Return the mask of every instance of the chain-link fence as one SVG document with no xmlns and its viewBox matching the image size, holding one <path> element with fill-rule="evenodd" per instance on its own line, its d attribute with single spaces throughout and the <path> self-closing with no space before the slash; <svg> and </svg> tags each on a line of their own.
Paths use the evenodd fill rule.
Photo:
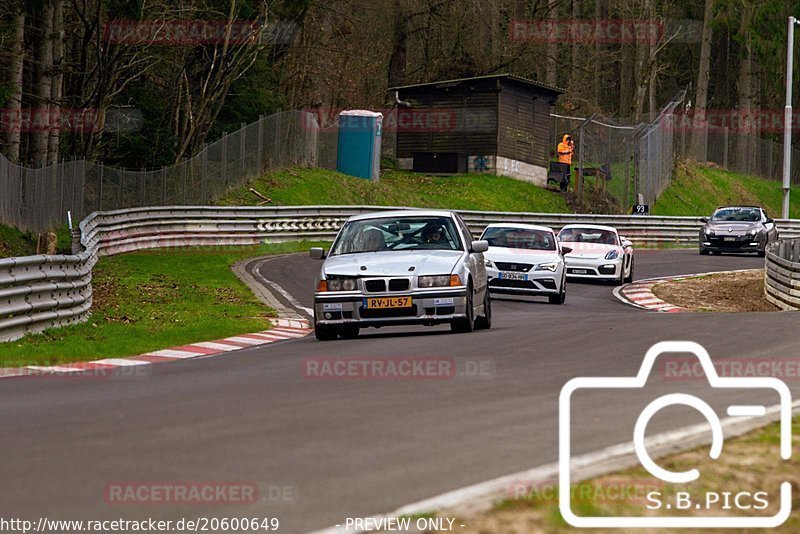
<svg viewBox="0 0 800 534">
<path fill-rule="evenodd" d="M 156 170 L 136 171 L 114 168 L 81 160 L 65 162 L 50 167 L 35 169 L 15 165 L 0 155 L 0 221 L 26 231 L 42 232 L 63 225 L 69 210 L 76 221 L 94 211 L 146 206 L 177 205 L 206 205 L 227 191 L 267 171 L 292 166 L 317 166 L 319 127 L 313 114 L 296 111 L 288 111 L 265 117 L 208 145 L 198 154 L 175 165 Z"/>
<path fill-rule="evenodd" d="M 752 176 L 756 176 L 771 180 L 782 180 L 783 158 L 783 141 L 762 137 L 752 132 L 761 129 L 758 125 L 741 124 L 734 111 L 721 112 L 715 111 L 704 112 L 702 116 L 685 112 L 677 115 L 675 123 L 676 147 L 676 154 L 680 157 L 704 163 L 713 163 L 721 168 Z M 796 184 L 800 183 L 800 150 L 792 148 L 791 175 L 792 183 Z M 773 133 L 776 137 L 782 129 L 782 123 Z M 716 123 L 730 123 L 723 126 Z"/>
<path fill-rule="evenodd" d="M 551 116 L 553 126 L 551 144 L 555 156 L 555 148 L 565 134 L 570 133 L 575 141 L 575 152 L 572 160 L 574 187 L 579 199 L 593 189 L 608 194 L 626 211 L 633 205 L 639 203 L 652 204 L 670 182 L 674 163 L 674 136 L 672 130 L 676 110 L 683 99 L 682 92 L 669 102 L 651 123 L 637 123 L 630 119 L 610 118 L 593 115 L 589 117 L 571 117 L 555 114 Z"/>
</svg>

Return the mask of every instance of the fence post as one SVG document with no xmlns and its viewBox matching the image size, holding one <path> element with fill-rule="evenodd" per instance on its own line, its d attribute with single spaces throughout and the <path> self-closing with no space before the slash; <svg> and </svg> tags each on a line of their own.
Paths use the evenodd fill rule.
<svg viewBox="0 0 800 534">
<path fill-rule="evenodd" d="M 729 129 L 726 125 L 723 129 L 723 168 L 727 170 L 728 168 L 728 156 L 729 150 L 728 146 L 729 142 Z"/>
<path fill-rule="evenodd" d="M 162 167 L 162 199 L 161 204 L 162 206 L 166 205 L 167 189 L 167 171 L 166 167 Z"/>
<path fill-rule="evenodd" d="M 258 174 L 261 174 L 264 170 L 263 154 L 264 132 L 264 117 L 262 114 L 259 118 L 257 132 L 258 130 L 257 149 L 257 155 L 258 159 L 257 170 Z"/>
<path fill-rule="evenodd" d="M 246 148 L 246 124 L 242 121 L 240 131 L 240 169 L 244 175 L 245 166 Z"/>
</svg>

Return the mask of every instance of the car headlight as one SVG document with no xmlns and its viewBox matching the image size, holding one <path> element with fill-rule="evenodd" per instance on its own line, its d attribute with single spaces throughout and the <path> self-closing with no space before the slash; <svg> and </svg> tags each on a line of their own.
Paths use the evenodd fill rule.
<svg viewBox="0 0 800 534">
<path fill-rule="evenodd" d="M 759 230 L 754 228 L 754 229 L 749 230 L 747 235 L 755 236 L 756 235 L 759 233 Z"/>
<path fill-rule="evenodd" d="M 421 288 L 442 287 L 446 287 L 451 285 L 451 275 L 435 275 L 433 276 L 422 276 L 418 278 L 418 287 Z"/>
<path fill-rule="evenodd" d="M 535 269 L 537 271 L 545 271 L 545 270 L 549 271 L 554 272 L 557 270 L 558 266 L 558 262 L 551 262 L 553 263 L 549 263 L 541 264 L 537 265 Z"/>
<path fill-rule="evenodd" d="M 356 278 L 328 278 L 327 281 L 327 291 L 352 291 L 356 289 L 357 285 Z"/>
<path fill-rule="evenodd" d="M 605 255 L 605 259 L 609 260 L 613 260 L 618 258 L 619 256 L 619 251 L 617 250 L 611 250 Z"/>
<path fill-rule="evenodd" d="M 715 234 L 715 232 L 713 228 L 709 228 L 705 229 L 705 234 L 709 236 L 714 236 Z"/>
</svg>

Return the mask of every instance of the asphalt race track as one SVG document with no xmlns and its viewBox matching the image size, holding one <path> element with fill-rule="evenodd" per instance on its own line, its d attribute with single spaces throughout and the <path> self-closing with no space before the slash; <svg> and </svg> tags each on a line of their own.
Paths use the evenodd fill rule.
<svg viewBox="0 0 800 534">
<path fill-rule="evenodd" d="M 800 339 L 796 313 L 728 314 L 696 313 L 659 314 L 635 309 L 616 301 L 609 285 L 569 283 L 566 305 L 496 299 L 492 330 L 452 336 L 446 327 L 367 330 L 359 339 L 321 343 L 310 337 L 237 352 L 222 357 L 151 366 L 152 376 L 131 380 L 7 379 L 0 381 L 0 427 L 3 477 L 0 493 L 0 517 L 67 519 L 217 517 L 279 517 L 282 532 L 303 532 L 336 524 L 345 518 L 371 515 L 464 486 L 557 460 L 558 394 L 563 383 L 575 376 L 625 376 L 635 374 L 647 349 L 658 340 L 686 339 L 702 343 L 714 358 L 795 358 Z M 257 505 L 110 505 L 104 496 L 107 484 L 121 481 L 256 481 L 261 488 L 289 488 L 289 496 L 262 499 Z M 573 449 L 580 454 L 629 440 L 642 399 L 676 389 L 704 391 L 702 381 L 655 380 L 634 397 L 595 391 L 574 405 Z M 326 381 L 308 379 L 303 373 L 303 359 L 317 356 L 350 357 L 428 356 L 454 358 L 461 373 L 447 380 L 401 381 L 374 380 Z M 636 253 L 636 278 L 763 267 L 763 258 L 701 255 L 692 250 L 640 251 Z M 306 307 L 311 305 L 312 280 L 320 263 L 299 254 L 264 263 L 260 274 L 278 283 Z M 700 422 L 698 417 L 677 409 L 660 413 L 652 422 L 653 432 Z M 729 399 L 712 392 L 708 397 L 715 408 Z"/>
</svg>

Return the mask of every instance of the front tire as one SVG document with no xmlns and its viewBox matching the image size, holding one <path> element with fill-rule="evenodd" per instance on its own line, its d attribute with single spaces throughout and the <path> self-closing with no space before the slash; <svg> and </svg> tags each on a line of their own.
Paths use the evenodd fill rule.
<svg viewBox="0 0 800 534">
<path fill-rule="evenodd" d="M 346 325 L 339 327 L 338 332 L 339 336 L 343 339 L 354 339 L 358 337 L 360 329 L 357 325 Z"/>
<path fill-rule="evenodd" d="M 548 296 L 548 300 L 549 304 L 558 305 L 564 304 L 566 297 L 566 280 L 565 278 L 562 280 L 560 293 L 557 295 L 552 295 Z"/>
<path fill-rule="evenodd" d="M 473 331 L 475 326 L 474 310 L 473 305 L 473 294 L 472 285 L 469 284 L 466 299 L 466 317 L 462 319 L 456 319 L 451 324 L 451 331 L 454 333 L 469 333 Z"/>
<path fill-rule="evenodd" d="M 632 283 L 634 278 L 634 268 L 635 264 L 633 258 L 631 258 L 630 270 L 628 276 L 624 279 L 625 283 Z"/>
<path fill-rule="evenodd" d="M 492 325 L 492 317 L 491 300 L 488 285 L 485 290 L 484 305 L 484 315 L 476 319 L 476 329 L 490 329 Z"/>
<path fill-rule="evenodd" d="M 702 255 L 708 255 L 709 253 L 709 251 L 705 249 L 699 249 L 699 254 Z"/>
<path fill-rule="evenodd" d="M 338 333 L 336 327 L 333 326 L 321 325 L 315 322 L 314 329 L 314 333 L 317 340 L 324 341 L 329 341 L 337 339 Z"/>
</svg>

